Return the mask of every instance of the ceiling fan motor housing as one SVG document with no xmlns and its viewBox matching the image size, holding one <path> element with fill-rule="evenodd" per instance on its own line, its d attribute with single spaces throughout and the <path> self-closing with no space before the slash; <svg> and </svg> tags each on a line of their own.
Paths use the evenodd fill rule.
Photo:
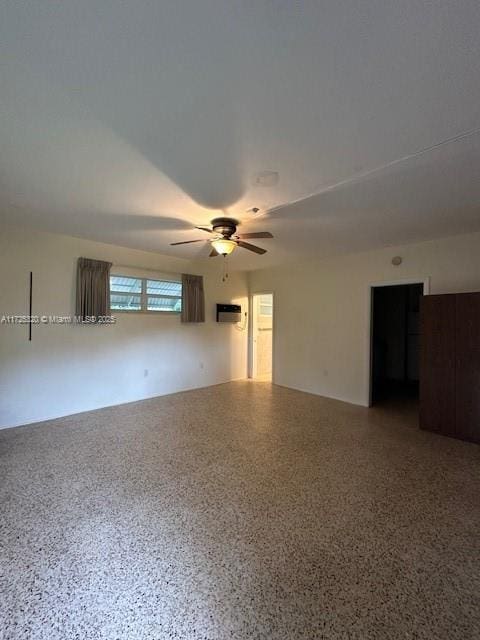
<svg viewBox="0 0 480 640">
<path fill-rule="evenodd" d="M 235 219 L 227 218 L 219 217 L 221 218 L 216 218 L 211 221 L 212 228 L 214 232 L 218 233 L 225 237 L 230 238 L 236 231 L 238 223 Z"/>
</svg>

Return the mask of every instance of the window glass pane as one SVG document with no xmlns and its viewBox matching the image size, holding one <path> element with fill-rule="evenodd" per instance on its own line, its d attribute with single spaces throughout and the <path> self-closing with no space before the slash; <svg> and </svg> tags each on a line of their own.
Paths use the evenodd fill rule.
<svg viewBox="0 0 480 640">
<path fill-rule="evenodd" d="M 181 299 L 179 298 L 148 297 L 147 304 L 147 309 L 151 311 L 158 311 L 181 312 Z"/>
<path fill-rule="evenodd" d="M 141 310 L 141 299 L 140 295 L 128 295 L 116 294 L 112 293 L 111 296 L 110 306 L 112 310 Z"/>
<path fill-rule="evenodd" d="M 271 295 L 264 295 L 259 297 L 259 311 L 260 315 L 265 316 L 272 316 L 272 309 L 273 303 Z"/>
<path fill-rule="evenodd" d="M 181 292 L 182 286 L 180 282 L 174 282 L 154 280 L 147 280 L 147 294 L 152 294 L 174 296 L 181 296 Z"/>
<path fill-rule="evenodd" d="M 125 293 L 141 293 L 141 279 L 123 276 L 110 275 L 110 289 L 113 291 Z"/>
</svg>

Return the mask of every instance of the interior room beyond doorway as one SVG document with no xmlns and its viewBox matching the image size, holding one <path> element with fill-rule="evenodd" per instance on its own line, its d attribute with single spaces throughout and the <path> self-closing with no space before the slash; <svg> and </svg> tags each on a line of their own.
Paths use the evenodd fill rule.
<svg viewBox="0 0 480 640">
<path fill-rule="evenodd" d="M 273 293 L 253 294 L 252 305 L 253 315 L 252 328 L 252 378 L 263 381 L 272 381 L 272 343 L 273 321 Z"/>
<path fill-rule="evenodd" d="M 371 405 L 400 405 L 418 412 L 419 378 L 420 317 L 420 300 L 423 294 L 423 283 L 372 287 L 371 382 Z"/>
</svg>

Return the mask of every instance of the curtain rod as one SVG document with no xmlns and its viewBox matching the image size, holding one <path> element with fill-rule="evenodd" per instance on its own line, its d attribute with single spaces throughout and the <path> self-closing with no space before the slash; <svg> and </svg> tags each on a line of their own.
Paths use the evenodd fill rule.
<svg viewBox="0 0 480 640">
<path fill-rule="evenodd" d="M 144 267 L 129 265 L 121 265 L 114 262 L 111 268 L 120 269 L 133 269 L 143 271 L 150 271 L 160 273 L 176 275 L 181 274 L 180 270 L 175 272 L 156 268 Z"/>
<path fill-rule="evenodd" d="M 154 273 L 159 273 L 167 275 L 177 276 L 182 275 L 183 271 L 172 271 L 160 269 L 146 267 L 142 267 L 129 265 L 121 265 L 113 262 L 112 267 L 114 269 L 130 269 L 142 271 L 150 271 Z M 205 275 L 202 273 L 190 274 L 193 275 Z"/>
</svg>

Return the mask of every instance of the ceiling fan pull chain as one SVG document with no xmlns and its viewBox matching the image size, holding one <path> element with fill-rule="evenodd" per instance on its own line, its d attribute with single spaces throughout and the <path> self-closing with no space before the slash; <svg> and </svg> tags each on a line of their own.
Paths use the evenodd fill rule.
<svg viewBox="0 0 480 640">
<path fill-rule="evenodd" d="M 228 257 L 229 256 L 225 255 L 222 257 L 224 258 L 223 263 L 223 269 L 222 282 L 226 282 L 228 278 Z"/>
</svg>

